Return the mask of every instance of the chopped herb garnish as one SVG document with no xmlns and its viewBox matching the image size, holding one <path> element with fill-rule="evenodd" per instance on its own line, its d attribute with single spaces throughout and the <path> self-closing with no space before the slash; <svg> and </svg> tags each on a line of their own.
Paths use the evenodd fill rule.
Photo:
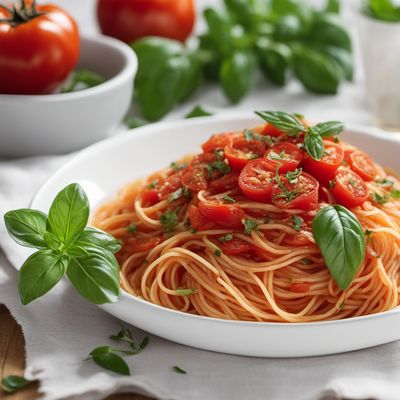
<svg viewBox="0 0 400 400">
<path fill-rule="evenodd" d="M 214 152 L 215 155 L 217 160 L 223 160 L 224 155 L 224 151 L 219 149 L 215 149 Z"/>
<path fill-rule="evenodd" d="M 124 342 L 128 344 L 130 348 L 129 350 L 120 350 L 112 349 L 115 351 L 123 353 L 129 355 L 134 355 L 138 353 L 146 347 L 149 341 L 149 337 L 145 336 L 143 337 L 140 344 L 138 346 L 132 333 L 132 331 L 121 324 L 120 329 L 117 334 L 108 336 L 109 338 L 115 341 L 120 342 Z"/>
<path fill-rule="evenodd" d="M 176 192 L 171 193 L 168 197 L 168 201 L 171 202 L 172 202 L 180 198 L 183 194 L 183 187 L 180 188 L 175 191 Z"/>
<path fill-rule="evenodd" d="M 281 178 L 278 172 L 278 168 L 276 169 L 275 180 L 283 193 L 281 193 L 276 195 L 275 198 L 284 198 L 289 202 L 293 200 L 297 197 L 298 193 L 298 190 L 289 191 L 286 187 Z"/>
<path fill-rule="evenodd" d="M 191 234 L 192 232 L 193 234 L 198 232 L 198 230 L 194 228 L 192 228 L 191 230 Z"/>
<path fill-rule="evenodd" d="M 351 177 L 349 177 L 348 181 L 351 186 L 354 187 L 355 187 L 356 183 L 354 179 Z"/>
<path fill-rule="evenodd" d="M 214 250 L 214 254 L 218 257 L 220 257 L 222 254 L 221 250 L 217 248 Z"/>
<path fill-rule="evenodd" d="M 155 180 L 151 182 L 147 187 L 149 189 L 155 189 L 158 184 L 159 181 L 157 180 Z"/>
<path fill-rule="evenodd" d="M 394 182 L 391 180 L 384 178 L 386 179 L 383 179 L 375 181 L 378 184 L 385 187 L 389 187 L 394 185 Z"/>
<path fill-rule="evenodd" d="M 331 189 L 335 187 L 335 181 L 334 180 L 330 180 L 329 183 L 329 188 Z"/>
<path fill-rule="evenodd" d="M 368 230 L 370 229 L 366 229 L 364 233 L 364 235 L 368 238 L 370 238 L 373 232 L 374 231 Z"/>
<path fill-rule="evenodd" d="M 225 195 L 221 198 L 225 201 L 230 203 L 234 203 L 237 201 L 228 195 Z"/>
<path fill-rule="evenodd" d="M 128 232 L 133 234 L 137 232 L 137 224 L 133 223 L 129 225 L 129 227 L 128 225 L 126 229 Z"/>
<path fill-rule="evenodd" d="M 216 170 L 217 170 L 223 174 L 227 174 L 232 171 L 231 170 L 230 166 L 225 162 L 221 160 L 217 160 L 211 164 L 211 167 Z"/>
<path fill-rule="evenodd" d="M 344 302 L 341 302 L 339 305 L 339 309 L 342 310 L 343 310 L 344 306 Z"/>
<path fill-rule="evenodd" d="M 279 161 L 284 160 L 288 158 L 288 155 L 283 151 L 279 152 L 281 153 L 277 153 L 273 151 L 268 154 L 268 158 L 271 160 L 274 160 Z"/>
<path fill-rule="evenodd" d="M 244 228 L 245 226 L 244 232 L 246 235 L 250 235 L 253 230 L 257 230 L 258 229 L 258 225 L 257 221 L 252 220 L 248 219 L 247 218 L 244 222 Z"/>
<path fill-rule="evenodd" d="M 187 372 L 178 366 L 173 366 L 172 369 L 174 372 L 181 374 L 187 374 Z"/>
<path fill-rule="evenodd" d="M 186 163 L 182 163 L 180 164 L 175 162 L 171 162 L 170 167 L 171 168 L 176 171 L 182 170 L 183 169 L 187 167 L 189 165 Z"/>
<path fill-rule="evenodd" d="M 169 233 L 170 233 L 174 230 L 178 223 L 177 215 L 177 211 L 175 210 L 168 210 L 160 217 L 160 221 L 163 226 L 163 228 L 164 232 Z"/>
<path fill-rule="evenodd" d="M 335 137 L 333 139 L 334 144 L 335 143 L 339 143 L 340 142 L 339 138 Z"/>
<path fill-rule="evenodd" d="M 387 202 L 387 198 L 386 197 L 379 194 L 375 192 L 373 193 L 372 194 L 372 199 L 376 202 L 380 204 L 385 204 Z"/>
<path fill-rule="evenodd" d="M 289 182 L 289 183 L 294 184 L 298 182 L 298 178 L 302 172 L 302 170 L 301 168 L 295 169 L 297 170 L 287 172 L 286 175 L 285 175 Z"/>
<path fill-rule="evenodd" d="M 302 225 L 304 221 L 303 218 L 300 217 L 296 215 L 292 215 L 291 218 L 292 222 L 292 226 L 296 231 L 300 231 Z"/>
<path fill-rule="evenodd" d="M 310 265 L 312 262 L 313 261 L 308 258 L 303 258 L 301 261 L 302 264 L 306 265 Z"/>
<path fill-rule="evenodd" d="M 244 131 L 244 135 L 247 141 L 251 141 L 255 138 L 253 138 L 253 134 L 249 129 L 245 129 Z"/>
<path fill-rule="evenodd" d="M 227 242 L 232 240 L 233 239 L 233 235 L 231 234 L 227 234 L 225 235 L 220 237 L 217 239 L 221 242 Z"/>
<path fill-rule="evenodd" d="M 194 288 L 179 288 L 175 290 L 175 292 L 176 294 L 182 296 L 188 296 L 196 292 L 196 289 Z"/>
<path fill-rule="evenodd" d="M 395 199 L 400 199 L 400 190 L 394 189 L 392 189 L 390 193 L 391 197 Z"/>
</svg>

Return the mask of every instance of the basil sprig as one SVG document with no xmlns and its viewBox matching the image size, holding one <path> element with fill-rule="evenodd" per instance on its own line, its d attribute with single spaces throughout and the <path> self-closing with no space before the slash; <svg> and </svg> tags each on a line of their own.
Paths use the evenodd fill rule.
<svg viewBox="0 0 400 400">
<path fill-rule="evenodd" d="M 4 217 L 6 227 L 11 237 L 22 246 L 37 248 L 38 250 L 25 261 L 19 272 L 19 291 L 22 304 L 26 305 L 37 298 L 42 296 L 54 287 L 65 274 L 82 297 L 93 303 L 98 304 L 117 301 L 120 293 L 119 278 L 119 268 L 114 253 L 120 249 L 120 243 L 110 235 L 96 228 L 86 227 L 89 215 L 89 203 L 86 195 L 81 186 L 75 183 L 68 186 L 59 192 L 51 205 L 48 216 L 40 211 L 28 209 L 21 209 L 8 212 Z"/>
<path fill-rule="evenodd" d="M 29 384 L 32 382 L 21 376 L 13 375 L 9 375 L 4 377 L 3 376 L 1 383 L 1 387 L 3 391 L 9 393 L 13 393 L 24 388 Z"/>
<path fill-rule="evenodd" d="M 354 214 L 344 207 L 339 205 L 329 205 L 320 210 L 313 220 L 312 225 L 312 230 L 314 238 L 321 251 L 325 263 L 340 289 L 343 290 L 347 289 L 351 283 L 365 256 L 366 244 L 363 230 L 357 218 Z"/>
<path fill-rule="evenodd" d="M 339 135 L 344 129 L 344 123 L 337 121 L 330 121 L 319 123 L 310 127 L 305 127 L 296 114 L 291 114 L 279 111 L 255 111 L 256 114 L 275 127 L 283 132 L 288 136 L 296 136 L 301 133 L 305 133 L 304 142 L 304 147 L 308 154 L 315 160 L 320 160 L 324 154 L 324 147 L 323 138 Z"/>
</svg>

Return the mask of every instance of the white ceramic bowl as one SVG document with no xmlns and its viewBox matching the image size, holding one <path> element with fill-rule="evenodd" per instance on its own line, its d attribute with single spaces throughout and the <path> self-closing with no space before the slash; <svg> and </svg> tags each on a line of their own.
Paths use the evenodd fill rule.
<svg viewBox="0 0 400 400">
<path fill-rule="evenodd" d="M 187 314 L 160 307 L 123 292 L 118 303 L 100 306 L 107 312 L 138 327 L 165 338 L 187 345 L 213 351 L 252 356 L 285 357 L 314 356 L 355 350 L 390 342 L 400 338 L 400 308 L 373 315 L 334 321 L 309 323 L 274 323 L 231 321 Z M 211 133 L 241 129 L 259 124 L 260 120 L 250 115 L 199 118 L 183 121 L 154 124 L 136 130 L 134 135 L 129 133 L 114 137 L 85 149 L 56 173 L 39 191 L 33 201 L 32 207 L 47 212 L 54 197 L 65 186 L 73 182 L 79 182 L 88 194 L 91 206 L 95 207 L 124 184 L 134 179 L 148 174 L 189 153 L 199 151 L 201 143 L 209 137 Z M 396 136 L 385 135 L 372 128 L 359 127 L 349 129 L 342 137 L 373 155 L 379 162 L 400 170 L 400 139 Z"/>
<path fill-rule="evenodd" d="M 0 156 L 13 157 L 42 154 L 54 154 L 70 152 L 81 148 L 107 137 L 119 124 L 130 106 L 133 88 L 133 82 L 137 67 L 137 59 L 135 53 L 125 44 L 115 39 L 99 35 L 81 38 L 81 53 L 77 68 L 86 68 L 100 74 L 106 78 L 106 82 L 95 87 L 71 93 L 42 95 L 0 95 Z"/>
</svg>

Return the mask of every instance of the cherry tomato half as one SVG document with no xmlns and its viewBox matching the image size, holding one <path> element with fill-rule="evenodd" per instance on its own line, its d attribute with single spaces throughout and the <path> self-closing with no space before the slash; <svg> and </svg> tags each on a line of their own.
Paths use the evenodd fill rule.
<svg viewBox="0 0 400 400">
<path fill-rule="evenodd" d="M 208 174 L 207 173 L 207 165 L 215 161 L 217 157 L 212 153 L 202 153 L 193 157 L 191 161 L 189 166 L 182 171 L 182 184 L 187 187 L 192 191 L 196 192 L 201 190 L 205 190 L 207 187 Z"/>
<path fill-rule="evenodd" d="M 75 66 L 78 60 L 80 43 L 78 28 L 73 18 L 57 6 L 48 4 L 35 6 L 32 1 L 25 1 L 26 8 L 21 10 L 19 5 L 15 5 L 20 13 L 26 20 L 21 21 L 21 17 L 14 16 L 1 7 L 0 10 L 0 94 L 43 94 L 50 93 L 63 82 Z"/>
<path fill-rule="evenodd" d="M 159 193 L 157 190 L 153 189 L 144 189 L 142 192 L 142 201 L 144 206 L 151 206 L 159 202 L 160 200 Z"/>
<path fill-rule="evenodd" d="M 207 219 L 204 215 L 199 209 L 199 208 L 193 205 L 191 205 L 188 212 L 190 223 L 193 228 L 197 230 L 202 231 L 212 229 L 215 227 L 215 224 L 211 221 Z"/>
<path fill-rule="evenodd" d="M 346 207 L 351 208 L 356 207 L 362 204 L 367 200 L 368 196 L 368 190 L 366 185 L 363 179 L 357 174 L 348 168 L 340 167 L 336 172 L 333 181 L 333 187 L 331 188 L 331 192 L 338 202 L 342 205 Z"/>
<path fill-rule="evenodd" d="M 112 36 L 125 42 L 130 43 L 139 38 L 147 36 L 159 36 L 178 40 L 184 42 L 190 34 L 194 25 L 195 15 L 193 0 L 98 0 L 97 5 L 97 17 L 102 32 L 107 35 Z"/>
<path fill-rule="evenodd" d="M 371 181 L 375 178 L 377 174 L 377 170 L 373 161 L 368 154 L 361 151 L 355 151 L 347 154 L 346 160 L 350 168 L 366 181 Z"/>
<path fill-rule="evenodd" d="M 305 171 L 311 174 L 316 178 L 323 184 L 328 184 L 332 178 L 335 172 L 342 164 L 344 157 L 344 152 L 342 148 L 334 143 L 325 140 L 324 145 L 325 149 L 324 154 L 320 160 L 315 160 L 307 153 L 305 154 L 303 163 L 303 167 Z"/>
<path fill-rule="evenodd" d="M 251 252 L 249 251 L 253 248 L 250 244 L 243 240 L 235 238 L 232 239 L 232 240 L 220 243 L 218 243 L 218 245 L 225 254 L 230 255 L 236 255 Z"/>
<path fill-rule="evenodd" d="M 311 288 L 311 283 L 307 283 L 305 282 L 303 283 L 293 283 L 289 286 L 289 290 L 295 293 L 307 293 Z"/>
<path fill-rule="evenodd" d="M 229 173 L 210 182 L 208 188 L 212 193 L 219 193 L 236 188 L 238 183 L 239 174 L 237 171 L 233 171 Z"/>
<path fill-rule="evenodd" d="M 168 197 L 168 195 L 174 192 L 179 189 L 182 185 L 182 181 L 181 172 L 178 172 L 171 175 L 167 178 L 165 180 L 161 185 L 158 191 L 159 191 L 160 200 L 163 200 Z"/>
<path fill-rule="evenodd" d="M 277 167 L 280 173 L 284 173 L 295 170 L 303 160 L 303 152 L 294 144 L 287 142 L 282 142 L 273 145 L 272 147 L 265 152 L 264 157 L 267 161 L 272 171 L 276 171 Z"/>
<path fill-rule="evenodd" d="M 272 191 L 272 200 L 273 204 L 280 208 L 287 209 L 300 209 L 306 211 L 308 211 L 316 209 L 318 205 L 318 196 L 319 182 L 313 177 L 306 173 L 301 173 L 295 182 L 291 183 L 289 181 L 285 176 L 280 176 L 281 181 L 285 189 L 281 188 L 279 184 L 275 184 Z"/>
<path fill-rule="evenodd" d="M 255 160 L 249 161 L 240 173 L 238 183 L 240 188 L 247 198 L 260 202 L 271 202 L 272 189 L 274 185 L 273 179 L 275 175 L 271 170 L 269 163 L 263 158 L 260 158 Z"/>
<path fill-rule="evenodd" d="M 244 227 L 241 221 L 244 217 L 244 213 L 242 209 L 236 205 L 232 205 L 224 204 L 221 202 L 199 202 L 199 208 L 202 213 L 207 219 L 211 221 L 215 221 L 217 224 L 227 228 L 240 229 Z"/>
<path fill-rule="evenodd" d="M 215 134 L 213 135 L 205 142 L 201 146 L 204 152 L 212 152 L 215 150 L 224 149 L 226 145 L 227 145 L 234 139 L 232 138 L 243 136 L 241 133 L 235 132 L 223 132 L 225 133 Z"/>
<path fill-rule="evenodd" d="M 262 129 L 262 134 L 267 135 L 273 137 L 279 137 L 284 135 L 285 133 L 277 128 L 271 124 L 267 123 L 266 125 L 265 123 L 263 130 Z"/>
<path fill-rule="evenodd" d="M 224 149 L 225 155 L 231 167 L 236 170 L 241 170 L 250 160 L 261 157 L 265 150 L 266 145 L 263 142 L 255 140 L 248 140 L 244 137 L 237 137 L 232 140 Z"/>
</svg>

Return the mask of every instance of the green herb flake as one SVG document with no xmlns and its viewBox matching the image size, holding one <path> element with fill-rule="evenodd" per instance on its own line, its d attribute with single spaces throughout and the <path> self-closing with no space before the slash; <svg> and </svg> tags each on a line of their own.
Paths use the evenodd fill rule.
<svg viewBox="0 0 400 400">
<path fill-rule="evenodd" d="M 163 227 L 164 232 L 169 233 L 173 232 L 173 231 L 176 227 L 178 223 L 177 211 L 175 210 L 168 210 L 160 217 L 160 221 Z"/>
<path fill-rule="evenodd" d="M 382 205 L 386 203 L 387 201 L 387 200 L 386 196 L 383 196 L 375 192 L 373 193 L 371 193 L 371 194 L 373 201 L 374 201 Z"/>
<path fill-rule="evenodd" d="M 181 296 L 189 296 L 197 292 L 195 288 L 179 288 L 175 290 L 175 294 Z"/>
<path fill-rule="evenodd" d="M 179 171 L 187 167 L 189 165 L 186 163 L 181 163 L 171 162 L 170 167 L 172 169 L 176 171 Z"/>
<path fill-rule="evenodd" d="M 385 187 L 390 187 L 394 185 L 394 182 L 391 180 L 385 178 L 385 179 L 378 180 L 374 181 L 379 185 Z"/>
<path fill-rule="evenodd" d="M 18 391 L 26 387 L 31 381 L 21 376 L 13 375 L 9 375 L 2 378 L 1 385 L 2 390 L 8 393 L 13 393 Z"/>
<path fill-rule="evenodd" d="M 217 248 L 214 250 L 214 252 L 215 256 L 220 257 L 222 254 L 221 250 Z"/>
<path fill-rule="evenodd" d="M 291 218 L 292 222 L 292 226 L 296 231 L 300 231 L 302 225 L 304 221 L 303 218 L 300 217 L 296 215 L 292 215 Z"/>
<path fill-rule="evenodd" d="M 218 240 L 223 243 L 223 242 L 227 242 L 232 240 L 233 239 L 233 235 L 231 234 L 226 234 L 226 235 L 219 237 Z"/>
<path fill-rule="evenodd" d="M 178 366 L 173 366 L 172 369 L 174 372 L 181 374 L 187 374 L 187 372 Z"/>
<path fill-rule="evenodd" d="M 230 195 L 225 195 L 221 198 L 225 201 L 231 203 L 236 203 L 236 200 L 229 196 Z"/>
<path fill-rule="evenodd" d="M 152 181 L 148 186 L 147 184 L 147 189 L 155 189 L 159 182 L 158 180 L 156 180 Z"/>
<path fill-rule="evenodd" d="M 396 189 L 392 189 L 390 193 L 390 196 L 394 199 L 400 199 L 400 190 Z"/>
<path fill-rule="evenodd" d="M 288 180 L 290 184 L 294 184 L 298 182 L 298 178 L 302 172 L 302 170 L 301 168 L 295 169 L 297 170 L 287 172 L 286 175 L 285 175 Z"/>
<path fill-rule="evenodd" d="M 192 228 L 191 230 L 191 234 L 192 233 L 194 234 L 198 232 L 198 230 L 194 228 Z"/>
<path fill-rule="evenodd" d="M 329 188 L 331 189 L 335 187 L 335 181 L 334 180 L 330 180 L 329 183 Z"/>
<path fill-rule="evenodd" d="M 133 234 L 137 232 L 137 224 L 133 223 L 129 225 L 129 227 L 128 225 L 126 229 L 128 232 Z"/>
<path fill-rule="evenodd" d="M 244 135 L 247 141 L 249 142 L 254 140 L 253 135 L 253 134 L 250 129 L 245 129 L 244 131 Z"/>
<path fill-rule="evenodd" d="M 244 232 L 245 234 L 250 236 L 252 231 L 254 230 L 257 231 L 258 227 L 259 224 L 256 221 L 248 219 L 245 219 L 244 224 Z"/>
<path fill-rule="evenodd" d="M 225 162 L 221 160 L 217 160 L 211 164 L 211 168 L 220 172 L 225 175 L 231 172 L 231 169 L 229 165 Z"/>
<path fill-rule="evenodd" d="M 172 202 L 180 198 L 183 194 L 183 189 L 182 187 L 178 189 L 175 192 L 171 193 L 168 197 L 168 201 L 171 202 Z"/>
<path fill-rule="evenodd" d="M 339 305 L 339 310 L 343 310 L 344 308 L 344 304 L 345 306 L 344 302 L 341 302 Z"/>
<path fill-rule="evenodd" d="M 303 258 L 302 260 L 301 258 L 301 263 L 304 265 L 308 265 L 312 264 L 312 260 L 311 260 L 308 258 Z"/>
<path fill-rule="evenodd" d="M 348 180 L 349 184 L 354 188 L 356 184 L 356 181 L 351 177 L 349 177 Z"/>
</svg>

